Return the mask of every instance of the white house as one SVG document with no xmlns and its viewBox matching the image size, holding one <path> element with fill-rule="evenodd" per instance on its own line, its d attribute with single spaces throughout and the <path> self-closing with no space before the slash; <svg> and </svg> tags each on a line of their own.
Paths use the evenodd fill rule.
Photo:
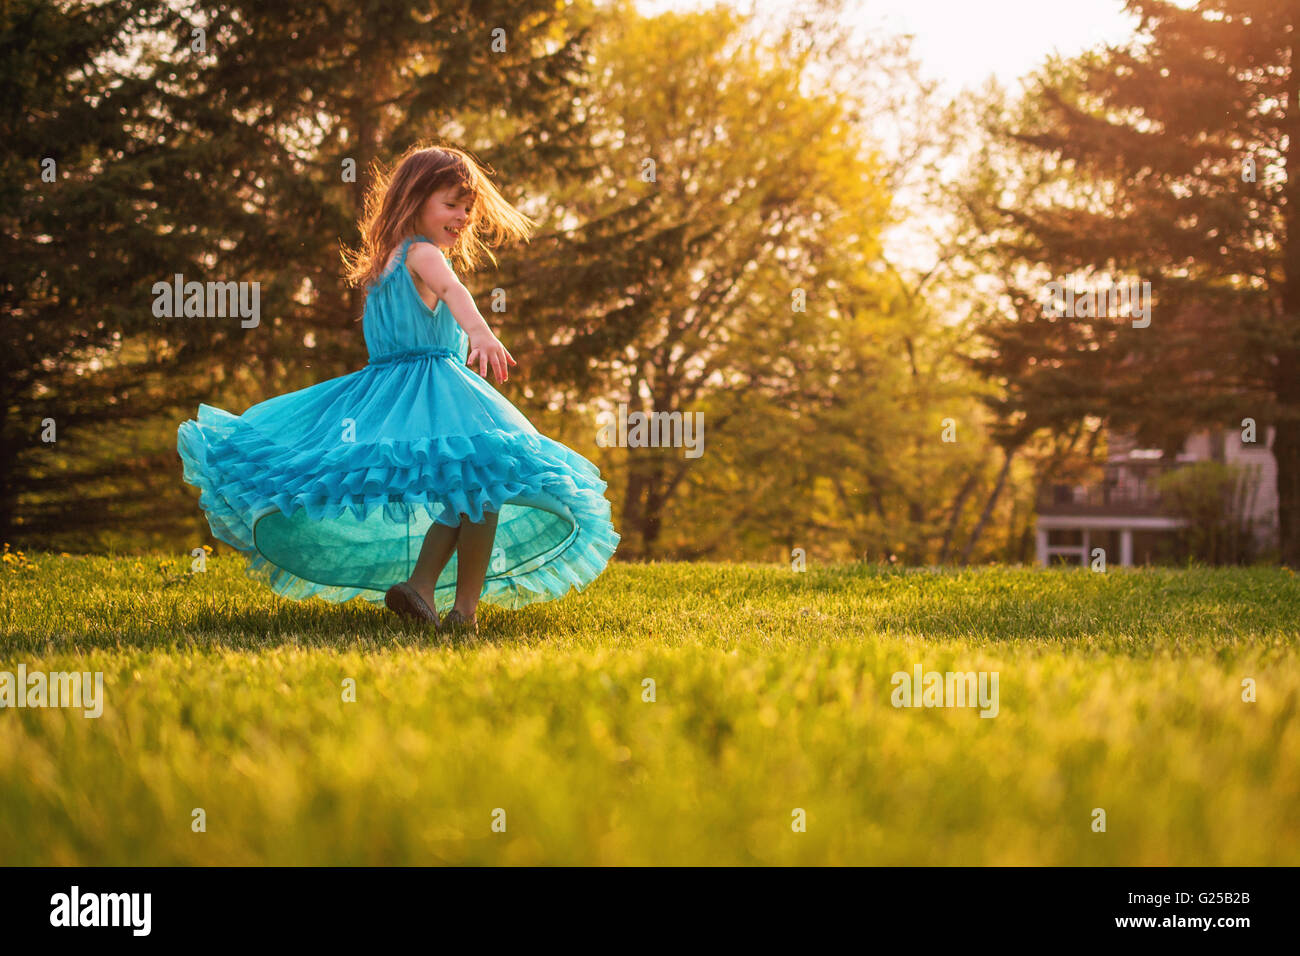
<svg viewBox="0 0 1300 956">
<path fill-rule="evenodd" d="M 1155 478 L 1169 470 L 1195 462 L 1211 460 L 1244 468 L 1244 473 L 1233 497 L 1235 513 L 1252 518 L 1259 548 L 1276 546 L 1278 538 L 1276 463 L 1272 452 L 1275 430 L 1271 425 L 1258 443 L 1242 443 L 1240 429 L 1205 430 L 1189 436 L 1174 461 L 1166 460 L 1159 449 L 1139 449 L 1130 434 L 1110 432 L 1110 449 L 1101 485 L 1056 485 L 1038 500 L 1036 561 L 1041 565 L 1063 561 L 1089 565 L 1093 548 L 1104 548 L 1107 562 L 1127 566 L 1153 562 L 1160 538 L 1185 523 L 1165 509 L 1155 488 Z"/>
</svg>

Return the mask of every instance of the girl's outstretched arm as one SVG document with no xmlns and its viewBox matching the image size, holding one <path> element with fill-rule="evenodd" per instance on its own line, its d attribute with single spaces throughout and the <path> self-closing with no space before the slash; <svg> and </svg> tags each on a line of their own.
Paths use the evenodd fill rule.
<svg viewBox="0 0 1300 956">
<path fill-rule="evenodd" d="M 486 378 L 489 364 L 496 375 L 499 384 L 508 380 L 508 365 L 518 363 L 493 333 L 478 309 L 469 291 L 450 268 L 440 251 L 428 243 L 418 242 L 413 244 L 407 256 L 411 269 L 448 307 L 453 317 L 469 337 L 470 348 L 466 364 L 473 368 L 477 356 L 479 364 L 479 374 Z"/>
</svg>

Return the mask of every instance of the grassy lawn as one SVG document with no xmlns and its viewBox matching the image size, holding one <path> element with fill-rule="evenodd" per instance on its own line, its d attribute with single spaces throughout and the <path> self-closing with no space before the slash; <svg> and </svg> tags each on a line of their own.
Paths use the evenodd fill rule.
<svg viewBox="0 0 1300 956">
<path fill-rule="evenodd" d="M 0 671 L 103 671 L 105 707 L 97 720 L 72 707 L 0 709 L 0 864 L 196 864 L 1300 864 L 1300 583 L 1289 569 L 904 570 L 845 564 L 796 572 L 771 564 L 613 564 L 585 593 L 515 611 L 481 606 L 479 641 L 448 645 L 370 604 L 289 603 L 245 578 L 237 557 L 209 558 L 207 571 L 166 587 L 158 563 L 177 559 L 30 554 L 0 570 Z M 893 707 L 893 673 L 923 670 L 997 673 L 998 712 L 990 719 L 971 707 Z M 1245 678 L 1255 681 L 1255 702 L 1242 701 Z M 194 808 L 204 810 L 206 831 L 193 831 Z M 355 680 L 355 702 L 343 700 L 345 680 Z M 1093 830 L 1096 808 L 1105 811 L 1105 832 Z"/>
</svg>

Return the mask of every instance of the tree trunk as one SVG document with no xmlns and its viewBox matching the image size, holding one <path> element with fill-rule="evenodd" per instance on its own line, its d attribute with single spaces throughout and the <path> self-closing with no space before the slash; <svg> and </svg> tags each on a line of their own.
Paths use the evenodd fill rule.
<svg viewBox="0 0 1300 956">
<path fill-rule="evenodd" d="M 662 459 L 657 458 L 648 462 L 646 482 L 646 494 L 641 519 L 641 535 L 643 551 L 647 557 L 651 555 L 661 534 L 664 497 L 664 471 Z M 661 455 L 665 453 L 665 448 L 654 449 Z"/>
<path fill-rule="evenodd" d="M 1300 416 L 1300 337 L 1296 329 L 1300 321 L 1300 176 L 1288 175 L 1284 190 L 1285 200 L 1285 244 L 1282 251 L 1283 276 L 1280 341 L 1274 375 L 1278 417 L 1273 452 L 1276 464 L 1280 560 L 1285 565 L 1300 566 Z M 1300 157 L 1300 110 L 1296 109 L 1300 95 L 1293 89 L 1288 92 L 1289 106 L 1280 125 L 1288 135 L 1287 168 L 1291 171 Z M 1293 42 L 1288 50 L 1289 62 L 1294 65 L 1299 52 Z"/>
<path fill-rule="evenodd" d="M 979 520 L 963 552 L 960 564 L 966 566 L 983 529 L 987 523 L 1006 480 L 1014 453 L 1012 449 L 1004 449 L 1004 461 L 993 490 L 987 502 Z"/>
<path fill-rule="evenodd" d="M 638 560 L 644 557 L 640 533 L 642 526 L 642 504 L 644 481 L 641 463 L 637 455 L 637 449 L 628 449 L 627 468 L 627 482 L 622 509 L 622 532 L 626 538 L 637 538 L 635 545 L 630 539 L 622 549 L 625 553 L 625 559 Z"/>
<path fill-rule="evenodd" d="M 1296 418 L 1300 405 L 1300 387 L 1297 383 L 1300 355 L 1293 351 L 1282 351 L 1279 355 L 1277 398 L 1281 412 L 1276 423 L 1273 449 L 1276 465 L 1280 559 L 1283 564 L 1292 567 L 1300 567 L 1300 418 Z"/>
<path fill-rule="evenodd" d="M 1005 563 L 1012 564 L 1021 563 L 1021 558 L 1018 549 L 1018 537 L 1016 533 L 1016 526 L 1018 514 L 1018 501 L 1013 496 L 1011 509 L 1009 514 L 1005 539 L 1007 543 L 1004 552 Z"/>
<path fill-rule="evenodd" d="M 953 535 L 967 499 L 978 481 L 978 468 L 969 477 L 961 489 L 955 501 L 944 537 L 938 561 L 940 565 L 946 564 L 949 556 Z"/>
</svg>

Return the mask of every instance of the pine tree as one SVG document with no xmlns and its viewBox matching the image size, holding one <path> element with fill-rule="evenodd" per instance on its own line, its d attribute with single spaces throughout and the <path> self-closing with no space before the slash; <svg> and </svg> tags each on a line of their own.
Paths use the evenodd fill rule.
<svg viewBox="0 0 1300 956">
<path fill-rule="evenodd" d="M 581 176 L 573 157 L 583 134 L 572 94 L 581 80 L 583 38 L 572 12 L 548 0 L 491 0 L 471 5 L 431 5 L 404 0 L 356 4 L 345 0 L 94 3 L 84 0 L 19 0 L 4 5 L 0 28 L 4 100 L 0 120 L 5 139 L 2 197 L 6 350 L 0 389 L 0 531 L 10 540 L 20 494 L 45 498 L 39 508 L 26 501 L 23 533 L 152 525 L 160 530 L 175 520 L 148 485 L 156 474 L 176 507 L 194 508 L 180 493 L 174 425 L 201 401 L 218 401 L 218 381 L 228 399 L 250 402 L 355 369 L 364 361 L 360 292 L 343 284 L 339 244 L 357 245 L 355 229 L 372 160 L 394 158 L 413 142 L 465 136 L 469 148 L 490 153 L 507 182 L 541 163 Z M 163 318 L 153 315 L 153 286 L 180 273 L 187 280 L 259 282 L 261 323 L 253 329 L 228 319 Z M 125 505 L 135 485 L 136 512 L 89 506 L 88 487 L 102 478 L 117 486 L 106 498 Z M 168 425 L 153 427 L 152 450 L 134 454 L 126 424 L 152 417 Z M 39 441 L 44 420 L 54 419 L 59 441 L 51 447 Z"/>
<path fill-rule="evenodd" d="M 1039 422 L 1088 413 L 1136 427 L 1140 438 L 1174 450 L 1187 432 L 1208 424 L 1239 425 L 1254 418 L 1260 437 L 1275 424 L 1282 558 L 1300 564 L 1300 230 L 1293 227 L 1300 204 L 1300 177 L 1290 176 L 1300 125 L 1299 91 L 1292 53 L 1300 26 L 1298 0 L 1205 0 L 1191 10 L 1155 0 L 1130 0 L 1125 6 L 1142 19 L 1135 42 L 1049 66 L 1013 121 L 996 125 L 1001 146 L 1026 160 L 1007 182 L 1015 199 L 983 203 L 986 226 L 1020 294 L 1017 322 L 986 327 L 994 347 L 984 365 L 1008 381 L 1010 409 Z M 1136 329 L 1128 316 L 1043 317 L 1043 274 L 1059 279 L 1078 274 L 1109 283 L 1134 278 L 1152 283 L 1150 327 Z M 1036 280 L 1023 270 L 1039 267 Z"/>
</svg>

